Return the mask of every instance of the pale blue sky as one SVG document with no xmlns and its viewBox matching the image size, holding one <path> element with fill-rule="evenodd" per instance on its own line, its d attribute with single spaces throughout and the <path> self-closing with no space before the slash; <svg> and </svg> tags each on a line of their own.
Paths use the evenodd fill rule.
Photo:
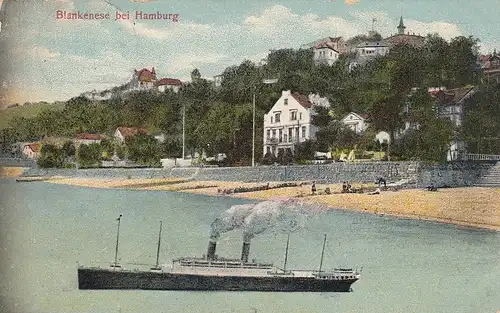
<svg viewBox="0 0 500 313">
<path fill-rule="evenodd" d="M 150 3 L 140 3 L 124 0 L 20 0 L 3 4 L 10 19 L 10 25 L 5 25 L 0 35 L 9 39 L 1 51 L 2 72 L 0 86 L 11 92 L 9 102 L 65 100 L 82 92 L 95 89 L 100 90 L 125 83 L 131 77 L 133 69 L 154 66 L 159 77 L 172 77 L 187 80 L 192 69 L 199 68 L 203 76 L 209 78 L 223 71 L 225 67 L 239 63 L 245 59 L 259 61 L 272 49 L 288 47 L 293 48 L 326 36 L 341 36 L 348 37 L 371 30 L 372 18 L 376 18 L 375 29 L 385 37 L 395 32 L 399 17 L 403 15 L 408 32 L 424 34 L 437 32 L 447 39 L 460 35 L 473 35 L 481 39 L 483 52 L 487 52 L 500 45 L 497 29 L 499 25 L 500 0 L 484 0 L 477 2 L 461 0 L 450 1 L 440 0 L 389 0 L 385 1 L 363 0 L 348 5 L 345 0 L 283 0 L 277 1 L 255 0 L 250 1 L 200 0 L 157 0 Z M 132 12 L 132 21 L 116 22 L 112 19 L 103 21 L 62 21 L 55 18 L 55 10 L 110 13 L 113 18 L 116 10 Z M 180 13 L 180 20 L 177 24 L 170 21 L 133 21 L 136 9 L 146 12 Z"/>
</svg>

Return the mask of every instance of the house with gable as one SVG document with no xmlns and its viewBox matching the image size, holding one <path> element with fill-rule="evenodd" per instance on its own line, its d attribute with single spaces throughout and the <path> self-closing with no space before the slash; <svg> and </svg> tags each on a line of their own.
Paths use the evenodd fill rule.
<svg viewBox="0 0 500 313">
<path fill-rule="evenodd" d="M 182 82 L 178 79 L 168 78 L 161 78 L 156 84 L 158 91 L 163 92 L 167 90 L 171 90 L 176 93 L 179 91 L 182 86 Z"/>
<path fill-rule="evenodd" d="M 31 159 L 36 159 L 39 157 L 41 149 L 41 144 L 37 142 L 35 143 L 30 143 L 25 145 L 23 149 L 23 154 L 27 157 Z"/>
<path fill-rule="evenodd" d="M 369 115 L 365 114 L 359 114 L 352 112 L 349 113 L 340 121 L 352 130 L 357 133 L 362 133 L 367 129 L 369 125 L 367 121 Z"/>
<path fill-rule="evenodd" d="M 73 140 L 73 141 L 77 147 L 78 146 L 82 144 L 88 145 L 94 143 L 100 144 L 103 138 L 100 134 L 86 133 L 79 133 L 81 134 L 77 134 Z"/>
<path fill-rule="evenodd" d="M 489 82 L 500 83 L 500 55 L 494 50 L 493 54 L 484 55 L 480 55 L 478 59 L 478 64 L 480 68 L 483 72 L 485 79 Z"/>
<path fill-rule="evenodd" d="M 126 139 L 134 136 L 138 134 L 141 134 L 148 135 L 148 131 L 146 129 L 137 127 L 127 127 L 121 126 L 116 129 L 116 130 L 114 134 L 114 138 L 120 143 L 124 143 Z"/>
<path fill-rule="evenodd" d="M 464 86 L 464 87 L 449 89 L 445 87 L 434 87 L 428 88 L 427 92 L 435 100 L 435 112 L 438 117 L 445 118 L 450 120 L 454 128 L 460 128 L 463 124 L 467 111 L 467 107 L 472 97 L 477 91 L 475 86 Z M 447 157 L 448 161 L 453 161 L 459 159 L 462 154 L 467 152 L 466 142 L 456 139 L 454 139 L 450 144 Z M 400 137 L 407 131 L 411 129 L 419 129 L 420 125 L 413 123 L 409 121 L 405 121 L 405 127 L 399 131 L 396 137 Z M 407 103 L 404 110 L 404 113 L 409 113 L 412 109 L 410 103 Z"/>
<path fill-rule="evenodd" d="M 154 88 L 157 81 L 156 72 L 154 67 L 153 66 L 151 70 L 144 68 L 140 70 L 134 70 L 134 74 L 131 82 L 130 83 L 130 89 L 133 90 L 150 90 Z"/>
<path fill-rule="evenodd" d="M 297 93 L 292 93 L 290 90 L 282 91 L 282 95 L 277 101 L 268 113 L 264 115 L 264 154 L 271 153 L 276 157 L 281 150 L 283 153 L 287 150 L 292 153 L 296 144 L 309 140 L 314 139 L 317 129 L 312 123 L 313 108 L 313 104 L 308 97 Z"/>
<path fill-rule="evenodd" d="M 449 119 L 452 123 L 454 127 L 461 127 L 463 124 L 467 110 L 467 106 L 471 98 L 476 92 L 476 87 L 472 86 L 466 86 L 464 87 L 449 89 L 443 89 L 436 91 L 431 91 L 430 94 L 436 99 L 436 107 L 438 116 L 440 117 Z M 451 161 L 459 159 L 461 155 L 467 151 L 467 147 L 465 141 L 454 139 L 450 144 L 447 159 Z"/>
<path fill-rule="evenodd" d="M 313 48 L 314 54 L 314 63 L 317 65 L 326 65 L 330 66 L 338 60 L 340 54 L 344 53 L 346 50 L 346 45 L 341 37 L 328 37 L 316 43 Z"/>
</svg>

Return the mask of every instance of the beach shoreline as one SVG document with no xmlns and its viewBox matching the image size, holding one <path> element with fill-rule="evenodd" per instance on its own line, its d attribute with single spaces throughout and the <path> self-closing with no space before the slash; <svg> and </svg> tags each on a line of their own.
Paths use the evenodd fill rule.
<svg viewBox="0 0 500 313">
<path fill-rule="evenodd" d="M 388 190 L 375 195 L 352 193 L 341 193 L 342 186 L 338 184 L 322 184 L 316 185 L 318 191 L 316 195 L 311 195 L 311 186 L 304 182 L 290 182 L 291 187 L 279 187 L 284 182 L 269 182 L 269 189 L 265 188 L 267 183 L 250 183 L 219 181 L 200 181 L 177 178 L 112 179 L 108 178 L 79 178 L 53 177 L 45 180 L 50 183 L 94 188 L 148 190 L 182 192 L 212 196 L 219 196 L 241 198 L 253 200 L 271 200 L 275 198 L 300 198 L 313 205 L 320 205 L 332 210 L 338 210 L 388 216 L 402 219 L 423 220 L 455 225 L 462 227 L 500 231 L 500 188 L 463 187 L 457 188 L 444 188 L 435 193 L 421 189 L 403 189 L 398 191 Z M 234 193 L 235 189 L 245 190 L 264 189 L 260 190 Z M 363 185 L 354 183 L 352 187 L 361 188 L 367 188 Z M 330 188 L 330 194 L 325 193 L 326 188 Z M 375 184 L 371 184 L 371 188 L 376 188 Z"/>
</svg>

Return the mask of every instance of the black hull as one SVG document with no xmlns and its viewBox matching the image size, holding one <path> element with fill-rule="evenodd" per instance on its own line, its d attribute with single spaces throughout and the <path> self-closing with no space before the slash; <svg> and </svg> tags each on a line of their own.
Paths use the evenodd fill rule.
<svg viewBox="0 0 500 313">
<path fill-rule="evenodd" d="M 311 277 L 271 277 L 223 276 L 212 276 L 181 274 L 146 272 L 141 272 L 115 271 L 103 269 L 78 268 L 78 281 L 79 289 L 84 290 L 110 289 L 121 290 L 180 290 L 203 291 L 250 291 L 273 292 L 347 292 L 351 291 L 351 286 L 357 279 L 344 280 L 340 281 L 336 280 L 322 280 Z"/>
</svg>

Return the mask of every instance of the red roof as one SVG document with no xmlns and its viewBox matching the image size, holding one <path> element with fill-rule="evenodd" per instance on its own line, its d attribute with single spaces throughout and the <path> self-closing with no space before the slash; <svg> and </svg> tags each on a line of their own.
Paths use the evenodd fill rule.
<svg viewBox="0 0 500 313">
<path fill-rule="evenodd" d="M 473 86 L 469 86 L 465 87 L 451 89 L 434 91 L 429 92 L 431 96 L 433 96 L 439 99 L 440 100 L 449 101 L 455 103 L 457 103 L 461 101 L 473 92 L 473 91 L 475 87 Z"/>
<path fill-rule="evenodd" d="M 480 55 L 479 57 L 479 61 L 489 61 L 492 57 L 492 55 Z"/>
<path fill-rule="evenodd" d="M 25 147 L 28 146 L 32 151 L 36 153 L 40 152 L 41 147 L 39 143 L 33 143 L 25 145 Z"/>
<path fill-rule="evenodd" d="M 309 101 L 308 97 L 297 93 L 292 93 L 292 97 L 301 105 L 305 108 L 307 109 L 312 107 L 312 103 Z"/>
<path fill-rule="evenodd" d="M 338 52 L 338 51 L 334 49 L 331 42 L 321 42 L 317 44 L 316 44 L 314 48 L 317 49 L 327 48 L 332 50 L 336 52 Z"/>
<path fill-rule="evenodd" d="M 136 70 L 135 72 L 137 76 L 139 81 L 149 82 L 156 81 L 156 73 L 154 67 L 153 67 L 151 71 L 146 68 L 144 68 L 138 71 Z"/>
<path fill-rule="evenodd" d="M 123 137 L 131 137 L 136 135 L 139 133 L 147 135 L 148 133 L 148 131 L 147 130 L 143 128 L 133 127 L 118 127 L 118 131 L 122 134 Z"/>
<path fill-rule="evenodd" d="M 179 79 L 167 78 L 161 78 L 163 79 L 159 80 L 157 84 L 158 86 L 165 85 L 181 86 L 182 84 L 182 83 Z"/>
<path fill-rule="evenodd" d="M 368 119 L 369 117 L 369 115 L 367 114 L 357 114 L 364 119 Z"/>
<path fill-rule="evenodd" d="M 102 138 L 100 134 L 80 133 L 82 134 L 77 134 L 75 137 L 75 139 L 86 140 L 101 140 Z"/>
</svg>

